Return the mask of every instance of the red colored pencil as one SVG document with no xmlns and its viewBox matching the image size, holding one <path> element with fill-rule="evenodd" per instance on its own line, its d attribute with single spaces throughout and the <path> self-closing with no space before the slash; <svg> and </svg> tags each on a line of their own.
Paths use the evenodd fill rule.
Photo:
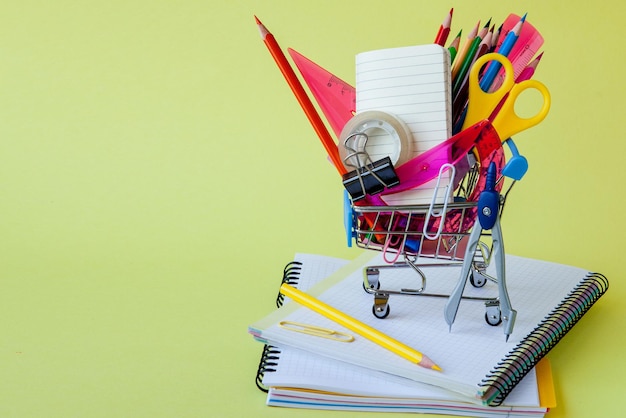
<svg viewBox="0 0 626 418">
<path fill-rule="evenodd" d="M 444 46 L 446 42 L 450 32 L 452 17 L 453 11 L 453 7 L 443 21 L 436 36 L 434 43 L 435 43 L 441 46 Z"/>
<path fill-rule="evenodd" d="M 255 19 L 259 29 L 261 37 L 299 103 L 322 143 L 332 162 L 335 167 L 341 175 L 345 174 L 347 171 L 343 164 L 339 155 L 338 148 L 312 103 L 294 71 L 275 38 L 267 29 L 255 15 Z"/>
</svg>

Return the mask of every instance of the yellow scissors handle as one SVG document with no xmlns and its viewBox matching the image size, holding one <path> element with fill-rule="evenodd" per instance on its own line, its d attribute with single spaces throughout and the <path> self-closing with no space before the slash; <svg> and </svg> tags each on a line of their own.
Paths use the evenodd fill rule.
<svg viewBox="0 0 626 418">
<path fill-rule="evenodd" d="M 514 85 L 502 107 L 492 122 L 492 124 L 498 133 L 502 141 L 503 141 L 524 130 L 536 125 L 545 119 L 548 113 L 551 105 L 551 96 L 546 86 L 542 83 L 536 80 L 526 80 Z M 542 95 L 543 101 L 542 105 L 539 111 L 533 116 L 526 118 L 519 117 L 515 111 L 515 103 L 518 96 L 527 89 L 535 89 Z"/>
<path fill-rule="evenodd" d="M 477 59 L 471 69 L 469 77 L 469 100 L 466 118 L 463 125 L 464 129 L 484 119 L 488 119 L 500 103 L 504 100 L 501 108 L 491 122 L 503 142 L 515 134 L 538 124 L 545 118 L 550 108 L 551 102 L 550 94 L 546 86 L 537 80 L 526 80 L 516 84 L 514 78 L 514 69 L 507 57 L 497 53 L 488 53 Z M 489 61 L 497 61 L 502 65 L 505 75 L 501 85 L 498 89 L 492 92 L 484 92 L 480 86 L 478 77 L 480 69 Z M 519 95 L 527 89 L 536 89 L 542 95 L 543 101 L 542 107 L 535 115 L 528 118 L 521 118 L 515 112 L 515 103 Z"/>
<path fill-rule="evenodd" d="M 465 129 L 475 124 L 484 119 L 488 119 L 493 111 L 512 88 L 514 84 L 514 71 L 511 63 L 504 55 L 497 53 L 490 53 L 479 57 L 471 67 L 469 76 L 468 97 L 469 98 L 466 116 L 462 128 Z M 492 92 L 486 92 L 480 87 L 479 78 L 479 72 L 483 66 L 490 61 L 496 61 L 500 63 L 504 69 L 505 75 L 501 86 L 496 90 Z"/>
</svg>

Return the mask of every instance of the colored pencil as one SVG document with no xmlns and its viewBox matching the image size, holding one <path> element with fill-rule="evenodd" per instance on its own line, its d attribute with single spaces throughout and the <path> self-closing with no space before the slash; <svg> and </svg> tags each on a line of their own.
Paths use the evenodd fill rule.
<svg viewBox="0 0 626 418">
<path fill-rule="evenodd" d="M 543 52 L 540 54 L 524 68 L 517 78 L 516 81 L 518 83 L 526 80 L 531 79 L 534 74 L 543 55 Z"/>
<path fill-rule="evenodd" d="M 255 15 L 255 19 L 259 29 L 261 37 L 280 70 L 321 141 L 333 164 L 341 175 L 345 174 L 347 171 L 343 164 L 339 155 L 338 148 L 325 125 L 296 75 L 294 71 L 275 38 Z"/>
<path fill-rule="evenodd" d="M 477 51 L 468 67 L 468 70 L 462 82 L 459 86 L 456 93 L 453 97 L 452 112 L 453 110 L 453 121 L 456 121 L 461 115 L 467 103 L 469 86 L 469 70 L 474 65 L 475 61 L 485 54 L 489 52 L 493 32 L 489 31 L 481 41 Z"/>
<path fill-rule="evenodd" d="M 474 58 L 479 48 L 483 43 L 483 39 L 489 31 L 489 25 L 491 18 L 487 23 L 478 33 L 470 45 L 469 49 L 465 55 L 464 60 L 459 70 L 455 75 L 453 79 L 453 95 L 455 95 L 458 91 L 460 87 L 463 83 L 469 72 L 469 69 L 476 58 Z"/>
<path fill-rule="evenodd" d="M 456 94 L 466 78 L 469 72 L 470 67 L 478 50 L 479 45 L 481 45 L 482 41 L 480 37 L 476 36 L 470 46 L 465 56 L 462 64 L 458 72 L 453 81 L 453 95 Z"/>
<path fill-rule="evenodd" d="M 462 30 L 460 30 L 458 34 L 449 45 L 448 49 L 450 53 L 450 62 L 453 63 L 459 48 Z"/>
<path fill-rule="evenodd" d="M 441 371 L 441 368 L 437 365 L 425 355 L 401 342 L 362 322 L 340 311 L 308 294 L 297 289 L 285 283 L 280 287 L 280 292 L 294 301 L 335 322 L 390 351 L 420 366 L 430 369 Z"/>
<path fill-rule="evenodd" d="M 497 48 L 499 36 L 500 33 L 503 25 L 501 24 L 494 32 L 493 36 L 492 37 L 492 45 L 490 51 L 490 52 L 494 52 Z"/>
<path fill-rule="evenodd" d="M 487 33 L 490 29 L 491 21 L 491 17 L 476 36 L 480 37 L 482 41 L 482 39 Z"/>
<path fill-rule="evenodd" d="M 452 18 L 453 12 L 453 7 L 446 16 L 443 21 L 436 36 L 434 43 L 435 43 L 441 46 L 444 46 L 446 42 L 450 32 Z"/>
<path fill-rule="evenodd" d="M 526 16 L 525 14 L 516 25 L 506 35 L 503 42 L 498 48 L 496 52 L 506 57 L 510 52 L 518 38 Z M 492 87 L 497 89 L 497 86 L 493 86 L 496 77 L 501 68 L 501 64 L 497 62 L 491 62 L 485 72 L 480 82 L 480 87 L 485 91 L 493 91 Z"/>
<path fill-rule="evenodd" d="M 466 55 L 472 43 L 478 34 L 480 20 L 476 25 L 470 32 L 467 37 L 462 47 L 457 54 L 454 65 L 451 70 L 452 80 L 454 80 L 460 69 L 462 65 Z"/>
</svg>

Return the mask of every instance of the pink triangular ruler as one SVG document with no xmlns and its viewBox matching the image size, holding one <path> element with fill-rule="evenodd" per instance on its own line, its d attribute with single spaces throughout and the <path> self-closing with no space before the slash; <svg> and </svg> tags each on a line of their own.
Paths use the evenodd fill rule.
<svg viewBox="0 0 626 418">
<path fill-rule="evenodd" d="M 326 70 L 293 49 L 289 48 L 288 51 L 294 62 L 297 67 L 335 134 L 339 137 L 341 131 L 350 118 L 354 115 L 356 106 L 356 92 L 355 88 Z"/>
</svg>

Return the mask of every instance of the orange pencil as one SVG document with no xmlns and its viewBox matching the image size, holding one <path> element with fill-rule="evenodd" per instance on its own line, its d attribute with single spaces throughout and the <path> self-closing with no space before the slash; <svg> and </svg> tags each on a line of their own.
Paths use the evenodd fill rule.
<svg viewBox="0 0 626 418">
<path fill-rule="evenodd" d="M 452 8 L 442 23 L 436 36 L 434 43 L 435 43 L 441 46 L 444 46 L 446 42 L 450 32 L 452 16 L 453 12 L 453 8 Z"/>
<path fill-rule="evenodd" d="M 457 121 L 464 109 L 467 103 L 468 98 L 469 78 L 469 70 L 460 82 L 459 86 L 455 95 L 454 96 L 452 105 L 453 115 L 453 121 Z M 472 67 L 477 59 L 489 52 L 491 44 L 493 31 L 488 31 L 487 33 L 481 41 L 479 45 L 476 53 L 467 67 L 468 69 Z"/>
<path fill-rule="evenodd" d="M 322 143 L 332 162 L 335 167 L 341 175 L 345 174 L 347 171 L 344 166 L 339 155 L 338 148 L 311 101 L 273 35 L 267 29 L 255 15 L 255 19 L 259 29 L 261 37 L 290 87 L 295 96 Z"/>
<path fill-rule="evenodd" d="M 465 59 L 465 57 L 471 45 L 478 34 L 480 20 L 473 29 L 469 33 L 465 42 L 463 46 L 457 54 L 454 64 L 451 70 L 452 79 L 453 81 L 456 77 Z"/>
</svg>

